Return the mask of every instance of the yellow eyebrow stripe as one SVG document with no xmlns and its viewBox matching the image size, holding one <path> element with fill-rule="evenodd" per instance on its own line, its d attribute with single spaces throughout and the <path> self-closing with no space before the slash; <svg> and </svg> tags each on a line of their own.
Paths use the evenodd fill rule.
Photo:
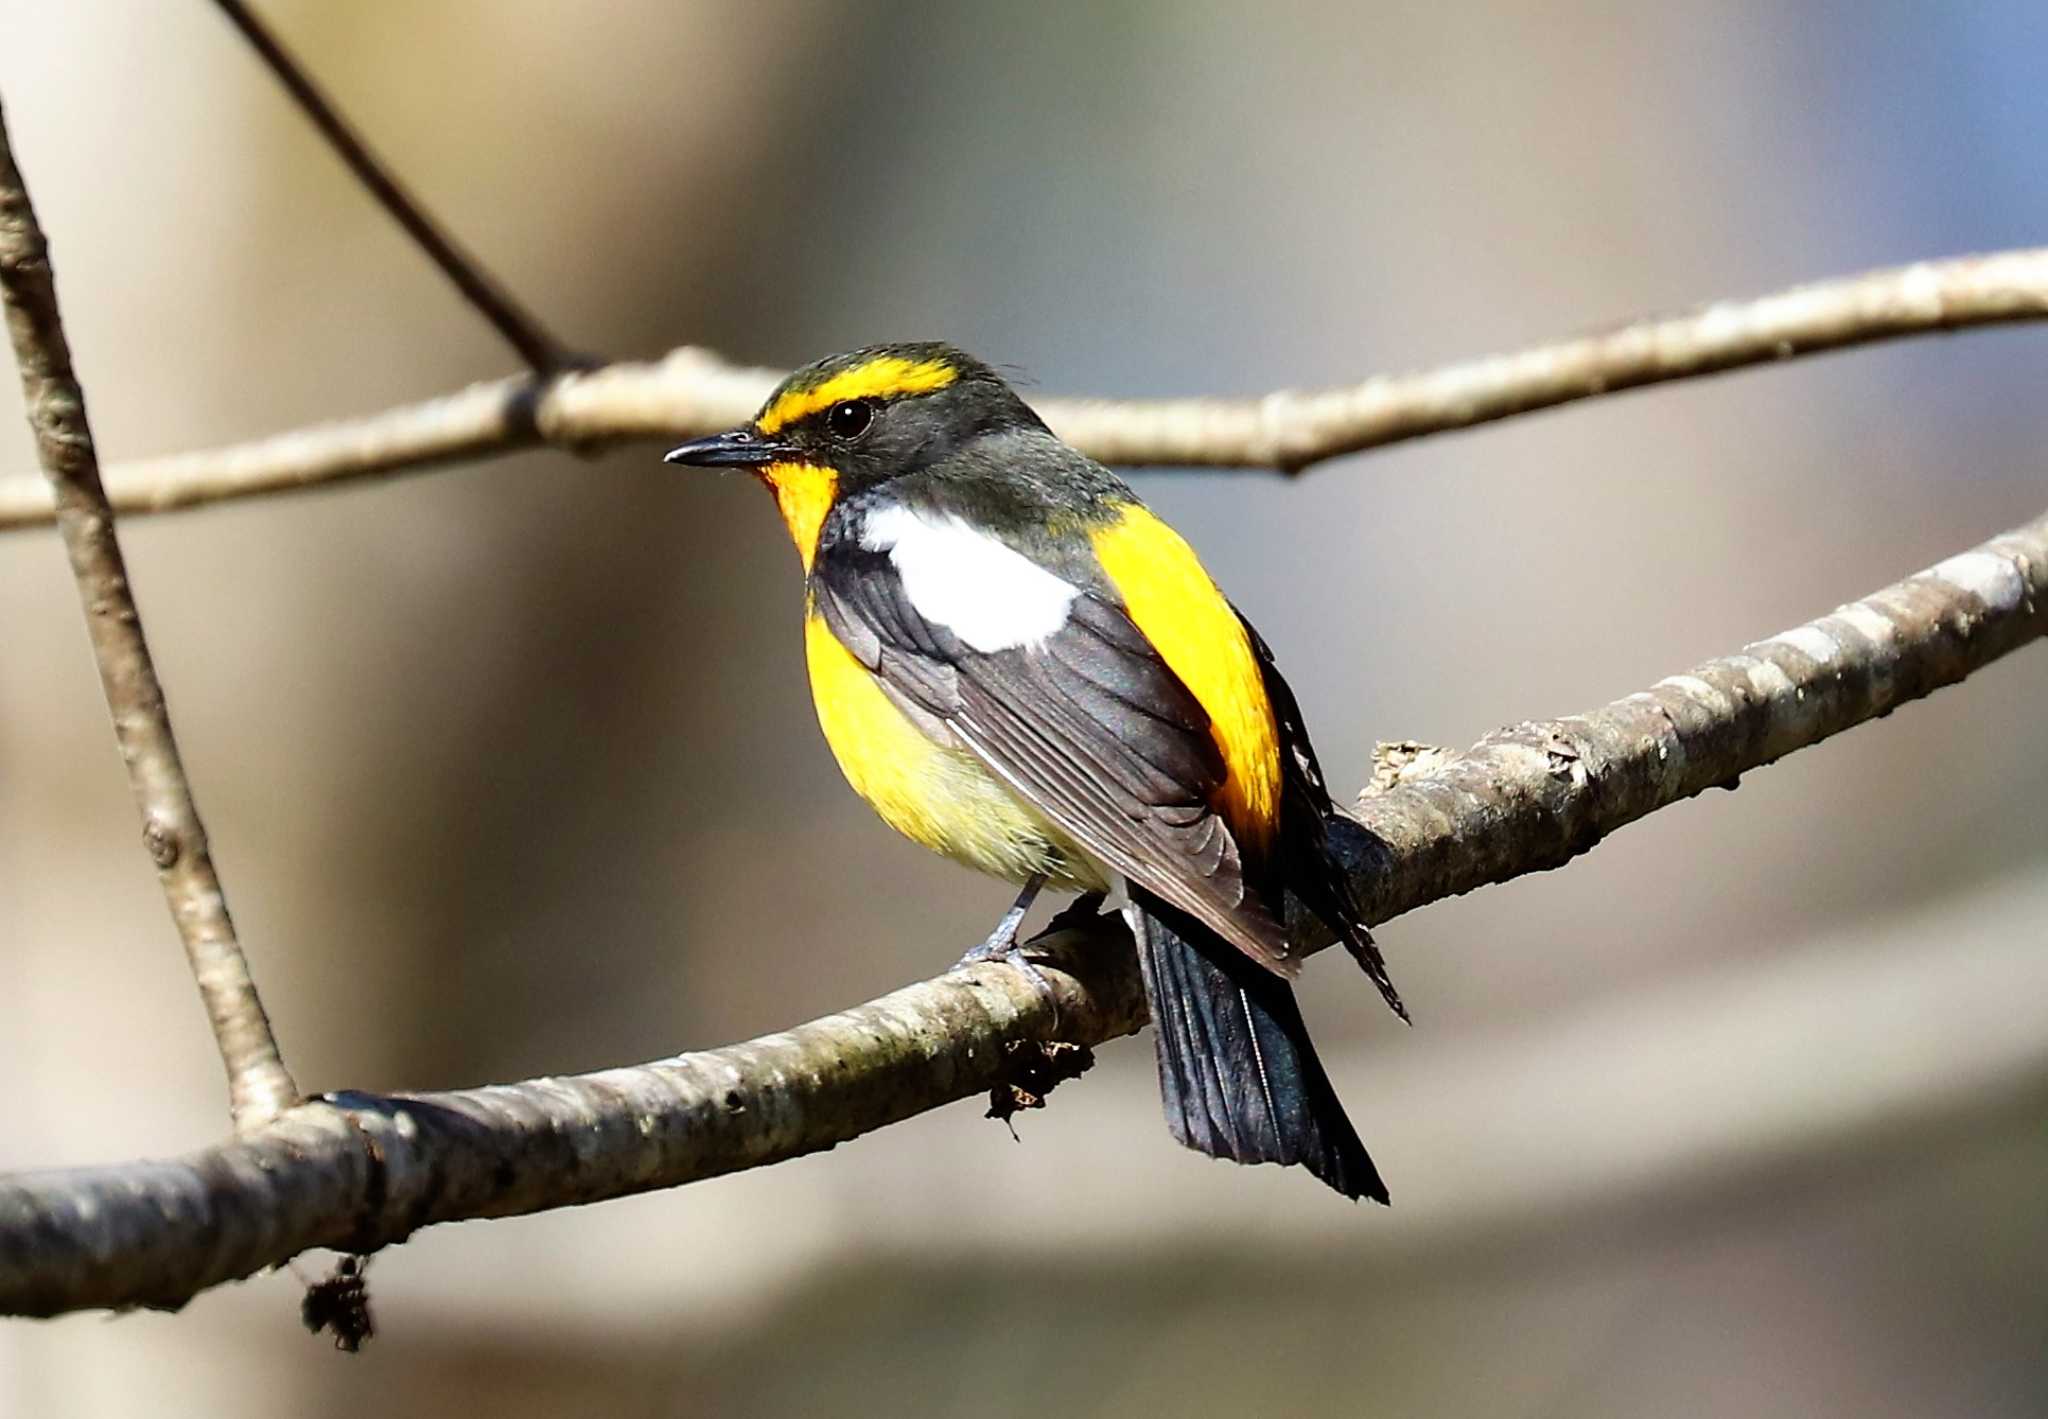
<svg viewBox="0 0 2048 1419">
<path fill-rule="evenodd" d="M 879 356 L 810 388 L 789 391 L 772 401 L 755 422 L 760 433 L 772 435 L 788 425 L 845 400 L 889 397 L 926 393 L 945 388 L 958 379 L 953 366 L 937 360 L 917 361 L 898 356 Z"/>
</svg>

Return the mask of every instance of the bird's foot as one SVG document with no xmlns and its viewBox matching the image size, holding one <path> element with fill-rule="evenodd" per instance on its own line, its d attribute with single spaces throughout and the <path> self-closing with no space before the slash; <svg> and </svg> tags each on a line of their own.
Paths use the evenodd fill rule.
<svg viewBox="0 0 2048 1419">
<path fill-rule="evenodd" d="M 1014 926 L 1005 940 L 998 940 L 998 933 L 992 933 L 990 938 L 966 953 L 955 964 L 953 969 L 957 970 L 981 964 L 996 963 L 1011 965 L 1023 973 L 1035 991 L 1051 1010 L 1055 1029 L 1060 1015 L 1057 993 L 1050 980 L 1040 968 L 1029 947 L 1016 942 Z"/>
<path fill-rule="evenodd" d="M 1050 1008 L 1055 1027 L 1058 1020 L 1058 999 L 1054 987 L 1033 958 L 1028 947 L 1018 944 L 1017 935 L 1032 900 L 1043 883 L 1043 878 L 1035 878 L 1026 884 L 1018 899 L 999 921 L 983 942 L 966 952 L 954 965 L 955 970 L 990 962 L 1000 962 L 1012 965 L 1024 974 L 1040 997 Z"/>
<path fill-rule="evenodd" d="M 1017 936 L 1027 909 L 1025 904 L 1021 903 L 1008 910 L 982 942 L 962 955 L 955 964 L 955 969 L 992 960 L 1014 960 L 1019 951 Z"/>
</svg>

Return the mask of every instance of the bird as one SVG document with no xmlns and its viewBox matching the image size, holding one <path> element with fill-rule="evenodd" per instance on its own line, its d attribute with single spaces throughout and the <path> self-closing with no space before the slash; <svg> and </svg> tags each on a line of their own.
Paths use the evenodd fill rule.
<svg viewBox="0 0 2048 1419">
<path fill-rule="evenodd" d="M 1290 895 L 1348 948 L 1401 1019 L 1409 1018 L 1356 901 L 1336 840 L 1364 830 L 1335 810 L 1297 703 L 1265 643 L 1209 576 L 1191 547 L 1111 471 L 1059 439 L 994 368 L 946 343 L 874 344 L 812 363 L 783 380 L 748 424 L 671 449 L 668 464 L 751 472 L 772 494 L 804 570 L 804 649 L 819 724 L 845 778 L 891 828 L 937 853 L 1022 888 L 1014 904 L 962 963 L 1007 958 L 1031 968 L 1015 937 L 1034 896 L 1045 886 L 1118 904 L 1135 943 L 1154 1029 L 1162 1105 L 1174 1139 L 1214 1158 L 1299 1166 L 1348 1199 L 1390 1197 L 1313 1048 L 1292 988 L 1304 950 L 1287 924 Z"/>
</svg>

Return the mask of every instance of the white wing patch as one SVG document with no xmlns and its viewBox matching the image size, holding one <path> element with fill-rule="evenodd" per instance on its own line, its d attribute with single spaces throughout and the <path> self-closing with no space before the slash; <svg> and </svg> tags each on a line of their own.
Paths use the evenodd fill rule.
<svg viewBox="0 0 2048 1419">
<path fill-rule="evenodd" d="M 869 550 L 888 553 L 916 610 L 929 621 L 947 628 L 973 649 L 989 653 L 1043 642 L 1064 624 L 1079 589 L 953 514 L 927 514 L 898 503 L 869 512 L 862 527 L 861 545 Z"/>
</svg>

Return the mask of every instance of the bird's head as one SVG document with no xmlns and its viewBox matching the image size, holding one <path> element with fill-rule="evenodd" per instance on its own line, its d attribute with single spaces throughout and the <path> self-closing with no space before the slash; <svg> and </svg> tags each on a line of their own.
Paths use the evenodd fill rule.
<svg viewBox="0 0 2048 1419">
<path fill-rule="evenodd" d="M 1043 430 L 1043 423 L 992 368 L 948 344 L 924 342 L 872 346 L 820 360 L 793 373 L 771 394 L 752 422 L 733 430 L 683 444 L 666 454 L 668 464 L 750 470 L 770 487 L 808 569 L 824 517 L 839 499 L 928 467 L 982 436 L 1020 429 Z"/>
</svg>

